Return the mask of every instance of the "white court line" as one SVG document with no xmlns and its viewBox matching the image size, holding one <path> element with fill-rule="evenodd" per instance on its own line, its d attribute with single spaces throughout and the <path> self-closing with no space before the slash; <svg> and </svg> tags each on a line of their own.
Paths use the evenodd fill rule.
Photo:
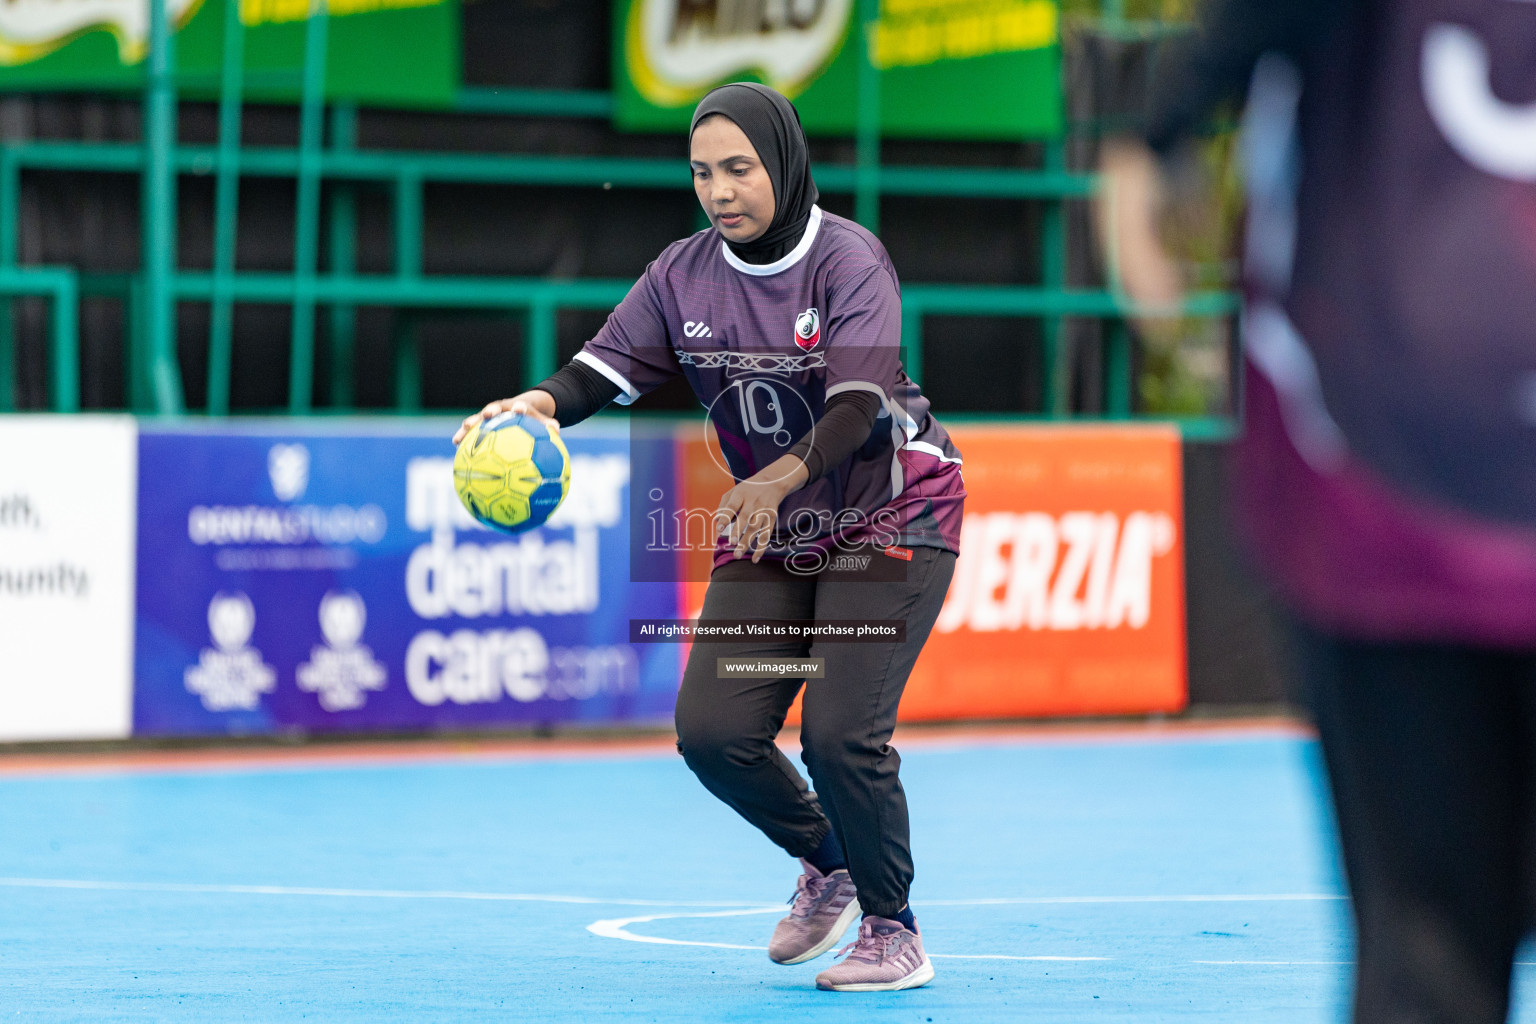
<svg viewBox="0 0 1536 1024">
<path fill-rule="evenodd" d="M 765 946 L 743 946 L 739 943 L 712 943 L 653 935 L 638 935 L 630 930 L 631 924 L 647 924 L 653 921 L 673 921 L 682 918 L 719 918 L 742 917 L 751 913 L 783 913 L 783 904 L 769 907 L 747 907 L 741 910 L 718 910 L 706 913 L 650 913 L 628 918 L 610 918 L 588 924 L 587 930 L 595 935 L 638 943 L 652 943 L 658 946 L 704 946 L 713 949 L 769 949 Z M 913 900 L 912 907 L 962 907 L 1041 903 L 1206 903 L 1234 903 L 1245 900 L 1254 901 L 1338 900 L 1343 897 L 1307 894 L 1277 894 L 1273 895 L 1218 895 L 1214 897 L 1046 897 L 1011 900 Z M 1111 956 L 1014 956 L 1003 953 L 928 953 L 931 960 L 1013 960 L 1073 963 L 1114 960 Z M 1207 964 L 1224 963 L 1240 964 L 1245 961 L 1196 960 L 1189 963 Z M 1252 961 L 1256 963 L 1313 963 L 1313 961 Z"/>
<path fill-rule="evenodd" d="M 586 926 L 586 930 L 599 937 L 654 944 L 692 946 L 749 950 L 766 950 L 766 946 L 758 946 L 673 939 L 669 938 L 634 934 L 625 930 L 631 925 L 681 917 L 714 918 L 783 912 L 784 904 L 774 906 L 689 914 L 661 914 L 602 920 L 596 921 Z"/>
<path fill-rule="evenodd" d="M 374 899 L 521 902 L 613 906 L 665 907 L 741 907 L 741 901 L 694 901 L 605 898 L 551 894 L 529 894 L 439 890 L 384 890 L 294 886 L 115 881 L 37 878 L 0 877 L 0 887 L 113 891 L 331 897 Z"/>
<path fill-rule="evenodd" d="M 586 927 L 588 931 L 600 937 L 654 944 L 765 951 L 767 947 L 718 942 L 674 939 L 633 933 L 627 930 L 629 926 L 661 920 L 688 918 L 715 918 L 784 912 L 784 904 L 774 906 L 717 912 L 656 914 L 595 921 Z M 979 960 L 1074 962 L 1072 961 L 1104 961 L 1112 958 L 1105 957 L 1030 956 L 993 954 L 973 955 L 930 953 L 930 958 Z M 961 901 L 953 901 L 950 905 L 966 905 Z"/>
<path fill-rule="evenodd" d="M 1227 902 L 1315 902 L 1345 900 L 1345 896 L 1329 894 L 1214 894 L 1125 897 L 1032 897 L 913 901 L 913 907 L 936 907 L 1077 904 L 1122 904 Z M 664 920 L 688 918 L 712 918 L 783 912 L 783 904 L 774 906 L 705 913 L 665 913 L 599 920 L 587 926 L 588 931 L 600 937 L 652 944 L 748 950 L 766 950 L 765 946 L 757 946 L 696 940 L 683 940 L 634 933 L 628 930 L 629 926 Z M 930 958 L 1027 961 L 1099 962 L 1113 959 L 1106 957 L 929 954 Z M 1255 961 L 1254 964 L 1313 963 L 1308 961 L 1281 962 Z M 1191 961 L 1206 964 L 1226 963 L 1239 964 L 1244 961 Z"/>
</svg>

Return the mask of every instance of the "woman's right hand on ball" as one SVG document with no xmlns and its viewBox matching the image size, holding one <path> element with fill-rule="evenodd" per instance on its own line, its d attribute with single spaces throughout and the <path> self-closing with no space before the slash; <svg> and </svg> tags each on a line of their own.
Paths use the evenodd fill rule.
<svg viewBox="0 0 1536 1024">
<path fill-rule="evenodd" d="M 559 425 L 553 416 L 554 408 L 553 396 L 546 392 L 535 390 L 509 398 L 491 402 L 481 410 L 465 418 L 453 437 L 453 443 L 457 446 L 475 425 L 505 412 L 520 413 L 545 425 L 547 429 L 558 433 Z"/>
</svg>

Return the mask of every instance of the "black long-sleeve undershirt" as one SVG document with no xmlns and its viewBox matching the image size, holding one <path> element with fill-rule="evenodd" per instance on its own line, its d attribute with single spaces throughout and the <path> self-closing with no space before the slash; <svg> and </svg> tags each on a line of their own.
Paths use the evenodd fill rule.
<svg viewBox="0 0 1536 1024">
<path fill-rule="evenodd" d="M 583 421 L 612 402 L 622 392 L 619 387 L 598 371 L 583 363 L 572 360 L 534 388 L 552 394 L 555 401 L 554 419 L 563 427 Z"/>
<path fill-rule="evenodd" d="M 807 483 L 818 480 L 863 445 L 869 436 L 882 404 L 880 397 L 868 391 L 843 391 L 827 401 L 821 419 L 787 452 L 801 459 L 808 472 Z M 563 426 L 569 426 L 586 419 L 612 402 L 620 393 L 620 388 L 598 371 L 583 363 L 573 360 L 535 387 L 552 395 L 555 402 L 554 418 Z"/>
<path fill-rule="evenodd" d="M 818 480 L 848 457 L 868 440 L 882 403 L 880 397 L 868 391 L 843 391 L 827 401 L 822 416 L 799 442 L 789 449 L 789 453 L 798 457 L 805 463 L 808 472 L 807 483 Z"/>
</svg>

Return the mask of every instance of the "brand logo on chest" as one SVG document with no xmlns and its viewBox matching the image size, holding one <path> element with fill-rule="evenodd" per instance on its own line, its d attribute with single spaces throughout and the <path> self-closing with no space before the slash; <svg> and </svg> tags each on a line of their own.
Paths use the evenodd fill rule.
<svg viewBox="0 0 1536 1024">
<path fill-rule="evenodd" d="M 705 337 L 712 337 L 712 332 L 709 326 L 703 321 L 686 321 L 683 326 L 683 332 L 686 337 L 690 338 Z"/>
<path fill-rule="evenodd" d="M 794 340 L 798 347 L 805 351 L 810 351 L 818 345 L 820 340 L 820 323 L 818 309 L 811 307 L 797 316 L 794 326 Z"/>
</svg>

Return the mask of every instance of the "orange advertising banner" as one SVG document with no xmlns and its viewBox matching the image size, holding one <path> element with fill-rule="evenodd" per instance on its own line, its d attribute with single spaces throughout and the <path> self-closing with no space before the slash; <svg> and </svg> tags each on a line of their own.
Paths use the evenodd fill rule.
<svg viewBox="0 0 1536 1024">
<path fill-rule="evenodd" d="M 1171 712 L 1185 707 L 1187 692 L 1181 444 L 1178 429 L 1159 425 L 961 425 L 947 428 L 964 459 L 962 473 L 967 493 L 959 557 L 945 604 L 907 685 L 899 716 L 905 721 Z M 724 487 L 703 438 L 679 438 L 681 490 L 691 503 L 713 507 Z M 684 598 L 688 615 L 698 615 L 708 573 L 707 553 L 697 551 Z M 798 700 L 789 720 L 798 721 Z"/>
<path fill-rule="evenodd" d="M 1187 698 L 1181 445 L 1177 429 L 1163 426 L 959 426 L 949 430 L 962 455 L 967 493 L 960 554 L 945 605 L 910 678 L 901 707 L 902 720 L 1146 713 L 1182 709 Z"/>
</svg>

